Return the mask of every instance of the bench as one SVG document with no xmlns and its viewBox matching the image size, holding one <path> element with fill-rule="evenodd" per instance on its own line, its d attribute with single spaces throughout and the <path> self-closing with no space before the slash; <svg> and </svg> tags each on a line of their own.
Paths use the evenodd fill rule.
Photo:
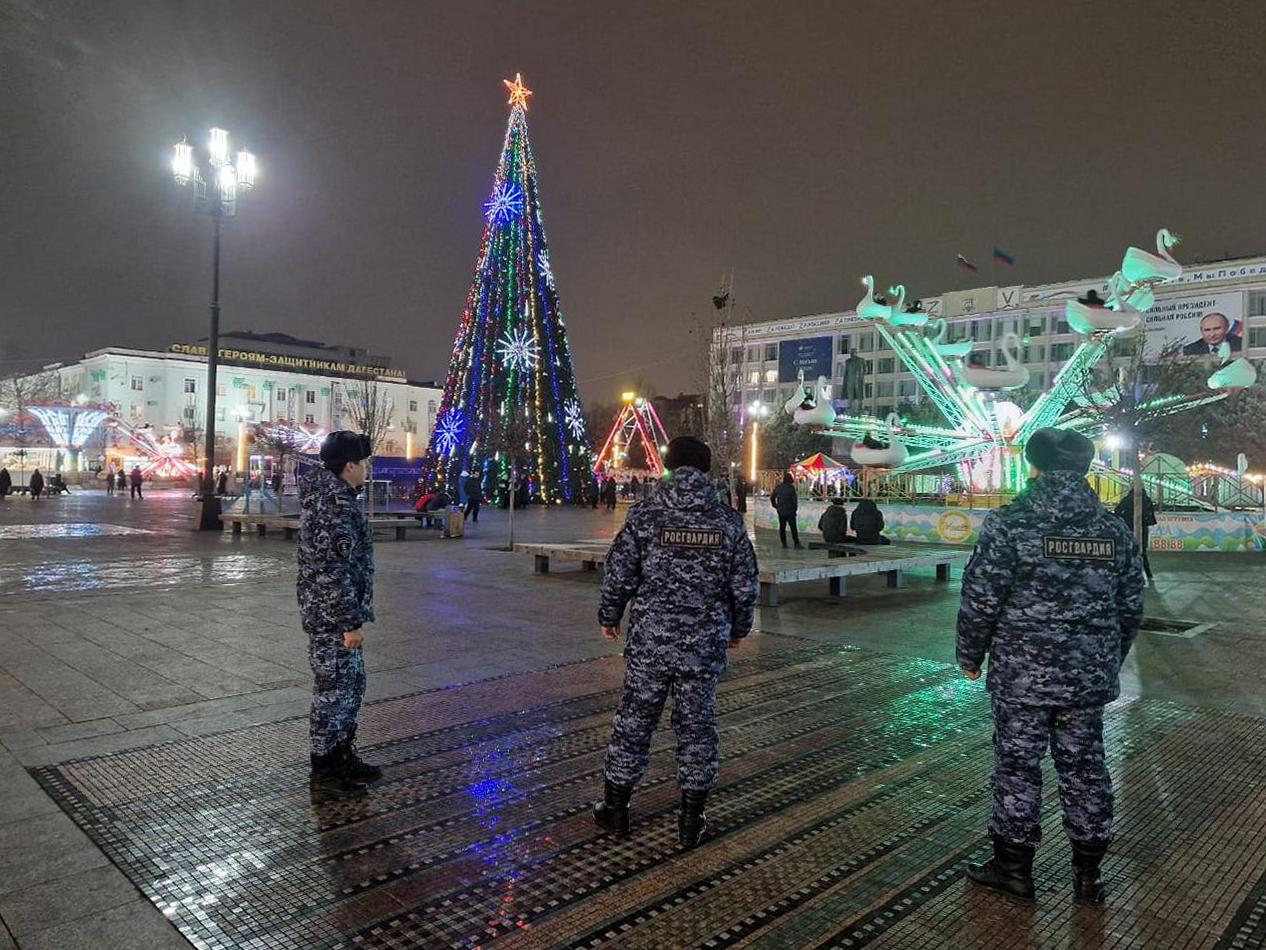
<svg viewBox="0 0 1266 950">
<path fill-rule="evenodd" d="M 836 555 L 822 542 L 817 543 L 828 548 L 828 559 L 824 562 L 812 557 L 797 557 L 790 554 L 759 556 L 760 605 L 769 607 L 778 606 L 781 599 L 780 585 L 787 583 L 827 579 L 831 596 L 844 597 L 848 576 L 884 573 L 890 588 L 903 588 L 905 584 L 904 570 L 933 566 L 936 570 L 936 581 L 947 582 L 950 578 L 951 565 L 967 561 L 971 553 L 965 550 L 944 549 L 929 545 L 900 546 L 896 545 L 871 548 L 857 548 L 858 553 L 848 553 L 843 556 Z M 839 545 L 849 548 L 853 545 Z"/>
<path fill-rule="evenodd" d="M 285 540 L 290 541 L 296 539 L 301 522 L 295 517 L 236 514 L 222 514 L 221 520 L 232 524 L 232 535 L 241 536 L 243 524 L 254 525 L 258 537 L 266 537 L 269 529 L 281 531 Z M 398 541 L 406 541 L 408 531 L 421 529 L 421 525 L 407 522 L 414 520 L 414 515 L 399 515 L 389 514 L 380 517 L 376 516 L 367 519 L 371 530 L 382 527 L 391 529 L 394 533 L 394 539 Z"/>
<path fill-rule="evenodd" d="M 920 544 L 909 546 L 884 546 L 876 550 L 839 544 L 850 551 L 838 555 L 829 550 L 825 561 L 812 557 L 757 551 L 761 606 L 776 607 L 780 602 L 780 585 L 787 583 L 827 579 L 831 596 L 844 597 L 847 576 L 886 573 L 889 588 L 905 587 L 904 570 L 923 567 L 935 567 L 937 581 L 946 582 L 950 580 L 951 565 L 967 561 L 970 552 Z M 557 559 L 580 561 L 583 570 L 594 571 L 604 562 L 610 542 L 603 540 L 565 544 L 521 543 L 514 545 L 514 553 L 531 554 L 534 558 L 534 574 L 549 574 L 551 561 Z M 818 541 L 819 549 L 831 547 Z"/>
<path fill-rule="evenodd" d="M 515 544 L 513 549 L 515 553 L 533 554 L 534 558 L 534 573 L 543 574 L 549 572 L 551 558 L 580 561 L 583 570 L 596 571 L 598 566 L 603 563 L 610 544 L 609 540 L 601 542 L 578 542 L 570 544 Z"/>
</svg>

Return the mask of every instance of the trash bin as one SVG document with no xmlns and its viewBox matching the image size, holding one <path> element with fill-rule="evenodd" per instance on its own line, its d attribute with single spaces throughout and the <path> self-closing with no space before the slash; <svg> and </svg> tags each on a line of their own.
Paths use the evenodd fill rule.
<svg viewBox="0 0 1266 950">
<path fill-rule="evenodd" d="M 459 538 L 464 536 L 464 512 L 461 506 L 454 505 L 449 508 L 446 514 L 442 535 L 445 538 Z"/>
</svg>

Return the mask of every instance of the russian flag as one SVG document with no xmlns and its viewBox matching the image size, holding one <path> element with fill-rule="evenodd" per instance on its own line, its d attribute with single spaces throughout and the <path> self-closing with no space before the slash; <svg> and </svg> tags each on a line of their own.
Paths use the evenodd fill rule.
<svg viewBox="0 0 1266 950">
<path fill-rule="evenodd" d="M 1015 261 L 1014 257 L 995 247 L 992 255 L 994 260 L 1009 265 L 1014 265 Z"/>
<path fill-rule="evenodd" d="M 956 265 L 969 272 L 976 273 L 978 270 L 977 266 L 959 253 L 956 257 Z"/>
</svg>

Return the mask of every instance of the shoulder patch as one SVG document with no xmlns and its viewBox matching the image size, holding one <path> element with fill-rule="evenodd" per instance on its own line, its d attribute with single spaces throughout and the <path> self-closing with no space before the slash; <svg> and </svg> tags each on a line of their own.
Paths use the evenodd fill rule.
<svg viewBox="0 0 1266 950">
<path fill-rule="evenodd" d="M 664 526 L 659 529 L 658 539 L 660 544 L 673 547 L 718 549 L 724 547 L 724 532 L 719 529 L 708 529 Z"/>
<path fill-rule="evenodd" d="M 1115 538 L 1107 537 L 1083 537 L 1043 536 L 1043 554 L 1046 559 L 1067 559 L 1113 561 L 1117 555 L 1117 542 Z"/>
<path fill-rule="evenodd" d="M 343 535 L 336 538 L 334 542 L 334 548 L 336 555 L 340 558 L 345 560 L 350 558 L 354 545 L 353 538 Z"/>
</svg>

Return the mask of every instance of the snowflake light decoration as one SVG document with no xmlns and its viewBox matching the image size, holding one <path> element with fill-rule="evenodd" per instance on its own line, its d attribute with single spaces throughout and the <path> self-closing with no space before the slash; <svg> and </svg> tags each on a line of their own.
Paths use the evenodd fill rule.
<svg viewBox="0 0 1266 950">
<path fill-rule="evenodd" d="M 501 184 L 494 192 L 492 196 L 484 205 L 485 217 L 490 221 L 495 219 L 497 223 L 506 223 L 516 219 L 522 214 L 524 206 L 524 194 L 520 186 L 512 180 Z"/>
<path fill-rule="evenodd" d="M 580 404 L 573 398 L 567 402 L 564 411 L 564 423 L 574 437 L 579 438 L 585 433 L 585 422 Z"/>
<path fill-rule="evenodd" d="M 539 356 L 539 348 L 526 329 L 521 328 L 516 331 L 507 331 L 498 344 L 498 350 L 504 363 L 511 369 L 530 370 L 535 364 Z"/>
<path fill-rule="evenodd" d="M 541 249 L 538 253 L 538 261 L 541 274 L 542 274 L 549 289 L 555 290 L 555 280 L 547 250 Z"/>
<path fill-rule="evenodd" d="M 450 409 L 436 422 L 436 445 L 440 452 L 446 455 L 451 455 L 461 443 L 465 425 L 465 419 L 462 413 L 455 409 Z"/>
</svg>

